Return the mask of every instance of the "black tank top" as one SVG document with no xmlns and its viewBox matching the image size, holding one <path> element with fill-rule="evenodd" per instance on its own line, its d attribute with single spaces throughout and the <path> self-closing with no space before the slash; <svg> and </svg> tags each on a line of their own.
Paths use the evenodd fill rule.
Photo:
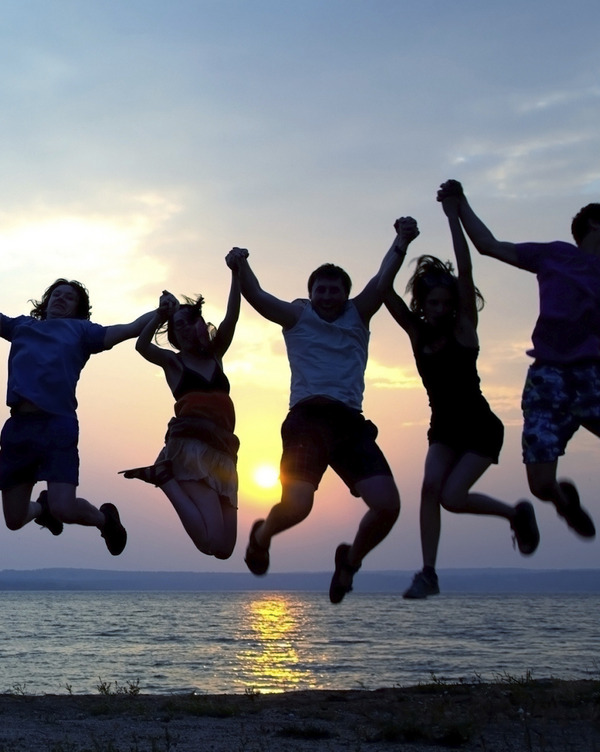
<svg viewBox="0 0 600 752">
<path fill-rule="evenodd" d="M 487 404 L 481 392 L 479 378 L 476 366 L 479 351 L 478 347 L 467 347 L 462 345 L 452 336 L 441 348 L 432 352 L 427 352 L 422 342 L 415 350 L 416 365 L 429 397 L 429 402 L 433 412 L 461 412 L 482 403 Z"/>
<path fill-rule="evenodd" d="M 173 393 L 176 400 L 191 392 L 210 392 L 214 391 L 223 392 L 229 395 L 230 389 L 230 384 L 223 371 L 217 363 L 213 374 L 211 378 L 207 379 L 198 372 L 187 367 L 183 363 L 180 358 L 183 370 L 179 383 Z"/>
</svg>

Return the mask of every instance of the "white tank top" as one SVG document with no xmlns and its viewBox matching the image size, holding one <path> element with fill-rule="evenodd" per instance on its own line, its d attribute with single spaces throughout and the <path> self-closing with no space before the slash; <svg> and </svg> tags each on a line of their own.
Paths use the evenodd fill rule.
<svg viewBox="0 0 600 752">
<path fill-rule="evenodd" d="M 308 398 L 321 396 L 336 400 L 353 409 L 361 411 L 364 388 L 364 374 L 367 362 L 369 337 L 369 331 L 363 322 L 354 304 L 349 300 L 343 314 L 332 322 L 325 321 L 314 310 L 308 300 L 298 322 L 289 329 L 283 331 L 291 372 L 290 408 Z"/>
</svg>

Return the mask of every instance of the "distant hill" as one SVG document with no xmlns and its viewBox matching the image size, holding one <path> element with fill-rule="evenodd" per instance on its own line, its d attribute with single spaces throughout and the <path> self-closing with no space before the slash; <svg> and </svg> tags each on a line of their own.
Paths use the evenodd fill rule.
<svg viewBox="0 0 600 752">
<path fill-rule="evenodd" d="M 332 572 L 300 573 L 272 573 L 263 578 L 257 578 L 248 573 L 122 571 L 60 568 L 29 570 L 0 570 L 0 591 L 62 590 L 67 591 L 85 590 L 102 591 L 323 591 L 328 589 Z M 447 569 L 438 572 L 443 593 L 600 593 L 600 569 L 570 570 L 497 569 Z M 355 579 L 356 593 L 401 593 L 411 581 L 414 571 L 364 571 Z"/>
</svg>

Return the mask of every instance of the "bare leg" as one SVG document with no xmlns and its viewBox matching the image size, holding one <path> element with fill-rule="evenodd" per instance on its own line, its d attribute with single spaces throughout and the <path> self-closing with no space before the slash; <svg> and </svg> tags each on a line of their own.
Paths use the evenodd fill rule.
<svg viewBox="0 0 600 752">
<path fill-rule="evenodd" d="M 281 501 L 271 509 L 266 519 L 255 532 L 255 538 L 260 547 L 269 548 L 272 537 L 302 522 L 309 514 L 313 505 L 315 488 L 311 483 L 304 481 L 289 481 L 283 483 Z"/>
<path fill-rule="evenodd" d="M 386 537 L 399 515 L 400 503 L 398 492 L 392 477 L 383 475 L 370 477 L 356 484 L 356 489 L 370 508 L 363 517 L 352 545 L 341 544 L 337 547 L 335 555 L 335 570 L 330 584 L 329 595 L 330 601 L 335 604 L 341 603 L 346 593 L 352 590 L 353 577 L 360 567 L 365 556 Z"/>
<path fill-rule="evenodd" d="M 227 514 L 227 529 L 225 524 L 224 507 L 229 505 L 222 504 L 216 492 L 203 482 L 199 481 L 181 481 L 170 480 L 160 488 L 170 500 L 186 531 L 195 546 L 203 553 L 221 558 L 228 558 L 231 554 L 235 545 L 236 527 L 232 523 L 237 519 L 237 515 Z M 230 507 L 234 513 L 237 511 Z"/>
<path fill-rule="evenodd" d="M 492 463 L 491 459 L 468 453 L 461 457 L 452 469 L 442 489 L 442 507 L 454 513 L 463 513 L 500 516 L 510 521 L 515 517 L 515 507 L 489 496 L 479 493 L 468 493 L 470 489 L 489 467 Z"/>
<path fill-rule="evenodd" d="M 85 526 L 92 526 L 102 530 L 106 520 L 104 514 L 97 508 L 85 499 L 76 496 L 76 486 L 67 483 L 48 482 L 48 503 L 51 513 L 58 519 L 67 524 L 77 524 Z"/>
<path fill-rule="evenodd" d="M 450 473 L 442 490 L 442 506 L 453 513 L 464 513 L 497 516 L 508 520 L 520 552 L 524 555 L 530 555 L 534 553 L 539 543 L 539 533 L 533 507 L 529 501 L 522 500 L 513 506 L 497 499 L 480 493 L 469 493 L 469 490 L 491 464 L 489 459 L 469 453 L 460 458 Z"/>
<path fill-rule="evenodd" d="M 230 557 L 233 552 L 237 538 L 237 509 L 232 506 L 226 501 L 221 501 L 224 531 L 223 550 L 214 552 L 215 557 L 219 559 L 226 559 Z"/>
<path fill-rule="evenodd" d="M 545 463 L 534 463 L 526 465 L 526 469 L 529 486 L 532 493 L 539 499 L 543 501 L 550 502 L 559 510 L 565 506 L 567 502 L 558 484 L 557 477 L 557 461 Z"/>
<path fill-rule="evenodd" d="M 426 458 L 423 483 L 421 492 L 420 515 L 420 524 L 421 544 L 424 567 L 435 569 L 441 530 L 441 509 L 440 511 L 442 489 L 456 461 L 456 452 L 444 445 L 438 443 L 430 445 Z"/>
<path fill-rule="evenodd" d="M 14 531 L 21 528 L 41 513 L 41 506 L 36 502 L 31 502 L 31 494 L 33 489 L 34 483 L 26 483 L 3 490 L 2 493 L 3 511 L 6 524 L 9 529 Z"/>
<path fill-rule="evenodd" d="M 375 476 L 356 483 L 356 489 L 369 508 L 360 523 L 357 533 L 348 553 L 347 562 L 352 566 L 360 566 L 365 556 L 381 542 L 390 532 L 400 513 L 400 500 L 397 488 L 392 476 Z"/>
<path fill-rule="evenodd" d="M 251 572 L 258 576 L 266 574 L 270 565 L 269 547 L 273 536 L 296 525 L 307 517 L 312 508 L 315 489 L 311 483 L 303 481 L 284 481 L 282 485 L 282 494 L 281 501 L 272 508 L 266 520 L 256 520 L 251 529 L 245 555 L 245 562 Z"/>
<path fill-rule="evenodd" d="M 578 534 L 585 538 L 590 539 L 595 537 L 595 526 L 587 511 L 581 507 L 577 490 L 573 483 L 566 481 L 558 481 L 556 477 L 557 467 L 557 461 L 549 463 L 534 463 L 526 465 L 528 481 L 532 493 L 541 500 L 551 502 L 560 516 L 564 518 L 569 526 Z"/>
</svg>

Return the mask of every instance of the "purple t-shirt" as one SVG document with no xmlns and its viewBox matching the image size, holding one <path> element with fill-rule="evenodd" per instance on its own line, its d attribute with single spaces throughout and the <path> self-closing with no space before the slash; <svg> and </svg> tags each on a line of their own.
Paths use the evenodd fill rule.
<svg viewBox="0 0 600 752">
<path fill-rule="evenodd" d="M 572 244 L 561 241 L 546 243 L 528 243 L 516 244 L 518 266 L 536 274 L 539 288 L 540 312 L 532 335 L 533 349 L 528 351 L 529 355 L 543 362 L 561 364 L 593 359 L 600 360 L 600 257 L 584 251 Z"/>
<path fill-rule="evenodd" d="M 106 349 L 104 344 L 107 328 L 83 319 L 65 318 L 41 320 L 28 316 L 12 318 L 0 314 L 0 335 L 11 342 L 8 371 L 7 405 L 12 406 L 25 398 L 42 410 L 59 415 L 74 415 L 77 405 L 75 390 L 81 371 L 91 354 L 100 352 Z"/>
</svg>

